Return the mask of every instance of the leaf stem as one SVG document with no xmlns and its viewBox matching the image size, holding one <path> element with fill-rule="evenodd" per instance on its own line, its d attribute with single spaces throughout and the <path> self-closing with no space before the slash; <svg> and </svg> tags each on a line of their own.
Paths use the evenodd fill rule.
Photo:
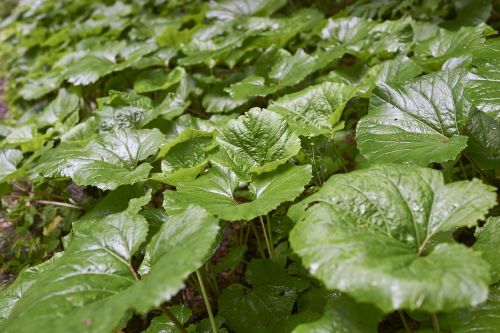
<svg viewBox="0 0 500 333">
<path fill-rule="evenodd" d="M 405 316 L 405 313 L 403 311 L 399 310 L 398 311 L 398 312 L 404 325 L 405 329 L 407 333 L 413 333 L 413 331 L 410 326 Z"/>
<path fill-rule="evenodd" d="M 257 246 L 257 250 L 258 248 L 259 253 L 264 260 L 265 258 L 265 254 L 263 248 L 262 250 L 262 245 L 258 234 L 255 227 L 254 223 L 250 222 L 250 225 L 254 234 L 256 240 Z"/>
<path fill-rule="evenodd" d="M 165 315 L 173 322 L 177 329 L 183 333 L 188 333 L 188 332 L 184 327 L 182 323 L 178 320 L 166 306 L 162 305 L 161 304 L 160 308 Z"/>
<path fill-rule="evenodd" d="M 417 256 L 422 256 L 425 251 L 427 246 L 431 239 L 434 234 L 430 234 L 428 235 L 427 235 L 423 242 L 420 246 L 417 253 Z"/>
<path fill-rule="evenodd" d="M 434 313 L 432 314 L 431 315 L 431 319 L 433 328 L 436 332 L 440 332 L 440 327 L 438 319 L 435 313 Z"/>
<path fill-rule="evenodd" d="M 271 244 L 270 244 L 266 229 L 266 227 L 263 221 L 262 216 L 259 216 L 259 220 L 262 228 L 266 244 L 270 260 L 271 259 L 273 259 L 273 253 Z"/>
<path fill-rule="evenodd" d="M 202 296 L 208 313 L 210 323 L 212 330 L 213 333 L 218 333 L 218 331 L 213 314 L 208 296 L 201 276 L 198 269 L 197 271 L 196 269 L 196 273 L 199 284 L 202 292 Z"/>
<path fill-rule="evenodd" d="M 273 243 L 272 231 L 271 224 L 271 220 L 268 214 L 266 216 L 266 221 L 267 229 L 268 233 L 269 241 L 272 247 Z M 274 254 L 274 247 L 273 249 L 273 256 Z"/>
<path fill-rule="evenodd" d="M 84 210 L 82 207 L 67 203 L 54 201 L 42 200 L 35 200 L 34 203 L 45 205 L 51 205 L 69 208 L 80 210 Z"/>
</svg>

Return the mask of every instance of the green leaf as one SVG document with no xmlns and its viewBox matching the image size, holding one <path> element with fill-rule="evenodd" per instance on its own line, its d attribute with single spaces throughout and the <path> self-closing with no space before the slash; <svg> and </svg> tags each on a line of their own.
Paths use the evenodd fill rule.
<svg viewBox="0 0 500 333">
<path fill-rule="evenodd" d="M 431 169 L 392 165 L 380 165 L 368 169 L 332 176 L 319 191 L 291 208 L 288 213 L 297 223 L 290 235 L 290 242 L 294 250 L 300 255 L 305 266 L 330 289 L 337 289 L 345 292 L 360 302 L 371 302 L 385 312 L 400 309 L 420 310 L 434 312 L 479 304 L 486 299 L 488 285 L 490 281 L 489 266 L 476 252 L 457 244 L 433 242 L 431 250 L 428 245 L 435 234 L 463 226 L 473 226 L 496 204 L 495 189 L 476 180 L 444 184 L 441 173 Z"/>
<path fill-rule="evenodd" d="M 269 48 L 259 59 L 255 65 L 254 73 L 241 81 L 232 84 L 226 90 L 234 99 L 244 99 L 259 96 L 266 96 L 279 90 L 285 87 L 297 84 L 316 71 L 325 67 L 336 59 L 344 54 L 343 48 L 331 48 L 327 50 L 318 49 L 313 54 L 307 54 L 304 50 L 298 49 L 294 55 L 284 49 L 274 48 Z"/>
<path fill-rule="evenodd" d="M 152 179 L 163 182 L 175 185 L 181 182 L 192 181 L 202 172 L 209 160 L 209 151 L 215 147 L 212 133 L 186 128 L 178 138 L 162 147 L 158 156 L 161 160 L 161 169 L 162 173 L 153 175 Z"/>
<path fill-rule="evenodd" d="M 156 153 L 165 140 L 162 134 L 158 129 L 148 130 L 138 130 L 119 129 L 94 139 L 83 147 L 72 145 L 61 145 L 41 157 L 38 163 L 32 171 L 32 178 L 38 180 L 45 178 L 62 177 L 70 177 L 77 185 L 92 185 L 102 189 L 114 189 L 120 185 L 131 184 L 144 180 L 148 177 L 151 167 L 148 163 L 139 164 L 139 162 Z"/>
<path fill-rule="evenodd" d="M 500 97 L 498 93 L 500 89 L 500 61 L 493 59 L 490 63 L 486 63 L 478 69 L 477 74 L 478 76 L 469 81 L 466 87 L 466 92 L 469 98 L 478 108 L 480 110 L 486 113 L 497 120 L 500 120 Z"/>
<path fill-rule="evenodd" d="M 491 287 L 489 296 L 487 301 L 477 306 L 467 309 L 463 309 L 452 313 L 439 316 L 439 321 L 443 328 L 447 329 L 453 333 L 474 333 L 478 332 L 485 333 L 493 333 L 497 332 L 500 325 L 500 318 L 497 313 L 500 313 L 500 284 L 496 284 Z"/>
<path fill-rule="evenodd" d="M 155 317 L 151 322 L 145 333 L 178 333 L 178 330 L 175 325 L 166 315 L 162 314 L 162 315 Z M 181 324 L 185 324 L 190 318 L 192 313 L 190 309 L 183 305 L 176 305 L 169 309 Z"/>
<path fill-rule="evenodd" d="M 17 170 L 17 166 L 23 159 L 23 155 L 21 151 L 16 149 L 0 149 L 0 182 L 2 182 L 9 178 L 7 177 L 12 174 Z"/>
<path fill-rule="evenodd" d="M 108 97 L 104 97 L 97 100 L 99 107 L 93 113 L 99 125 L 99 130 L 105 132 L 110 131 L 116 128 L 134 128 L 138 129 L 145 125 L 155 118 L 159 116 L 160 110 L 154 108 L 152 101 L 148 97 L 139 95 L 132 93 L 122 92 L 111 90 Z"/>
<path fill-rule="evenodd" d="M 295 199 L 309 182 L 311 177 L 311 169 L 310 165 L 302 166 L 284 165 L 272 172 L 262 174 L 256 177 L 248 186 L 248 197 L 241 197 L 237 196 L 236 190 L 241 181 L 233 171 L 225 166 L 214 163 L 212 169 L 205 174 L 193 181 L 178 184 L 176 191 L 168 191 L 164 193 L 164 206 L 168 213 L 173 215 L 182 212 L 189 203 L 196 203 L 222 219 L 230 221 L 241 220 L 249 220 L 264 215 L 278 207 L 281 203 Z"/>
<path fill-rule="evenodd" d="M 480 46 L 484 41 L 484 35 L 488 33 L 488 26 L 481 24 L 474 27 L 462 27 L 456 31 L 452 31 L 443 29 L 439 29 L 436 33 L 432 34 L 432 37 L 416 44 L 414 51 L 417 62 L 434 70 L 439 69 L 446 60 L 452 58 L 470 54 L 472 50 Z"/>
<path fill-rule="evenodd" d="M 464 127 L 469 118 L 472 107 L 470 102 L 464 96 L 464 83 L 471 77 L 467 72 L 460 70 L 454 71 L 443 71 L 421 77 L 407 83 L 398 85 L 381 84 L 375 91 L 370 101 L 369 113 L 359 121 L 357 128 L 357 141 L 359 150 L 365 157 L 374 162 L 386 162 L 413 163 L 423 165 L 427 165 L 432 162 L 442 162 L 455 159 L 458 154 L 466 147 L 467 138 L 464 134 Z"/>
<path fill-rule="evenodd" d="M 222 0 L 224 1 L 210 2 L 208 10 L 206 14 L 208 18 L 216 18 L 222 20 L 231 20 L 241 16 L 268 16 L 282 7 L 286 4 L 286 0 Z"/>
<path fill-rule="evenodd" d="M 44 109 L 41 113 L 37 115 L 36 122 L 39 127 L 42 127 L 55 124 L 56 122 L 61 121 L 69 115 L 78 111 L 79 107 L 79 100 L 78 96 L 72 93 L 68 92 L 64 89 L 60 89 L 58 94 L 56 98 L 48 105 Z"/>
<path fill-rule="evenodd" d="M 340 17 L 338 18 L 329 18 L 320 33 L 321 38 L 338 47 L 343 48 L 346 52 L 356 56 L 364 60 L 374 55 L 378 55 L 385 56 L 406 50 L 411 40 L 412 31 L 411 26 L 411 21 L 407 18 L 403 18 L 399 20 L 389 21 L 389 20 L 379 23 L 371 20 L 358 17 Z"/>
<path fill-rule="evenodd" d="M 161 69 L 157 69 L 146 72 L 139 75 L 134 83 L 134 90 L 139 93 L 144 93 L 167 89 L 176 84 L 179 83 L 186 74 L 185 70 L 181 67 L 176 67 L 168 73 Z"/>
<path fill-rule="evenodd" d="M 466 154 L 476 162 L 482 169 L 495 170 L 500 168 L 500 131 L 498 130 L 500 127 L 500 118 L 494 119 L 487 114 L 478 110 L 474 110 L 471 115 L 468 123 L 465 128 L 466 133 L 469 137 L 467 150 L 465 150 Z"/>
<path fill-rule="evenodd" d="M 321 84 L 309 87 L 305 89 L 295 93 L 287 95 L 271 103 L 269 110 L 280 114 L 288 123 L 291 129 L 299 135 L 310 136 L 314 136 L 332 133 L 333 126 L 338 123 L 346 103 L 353 97 L 356 92 L 354 87 L 338 83 L 325 82 Z"/>
<path fill-rule="evenodd" d="M 151 267 L 146 276 L 139 280 L 139 276 L 133 271 L 132 256 L 139 250 L 147 235 L 147 223 L 144 218 L 130 210 L 105 217 L 77 232 L 69 247 L 53 265 L 36 276 L 36 280 L 23 293 L 13 308 L 9 316 L 0 326 L 3 332 L 31 332 L 35 329 L 40 332 L 66 332 L 70 330 L 78 332 L 110 332 L 131 309 L 143 314 L 169 299 L 182 288 L 184 279 L 200 266 L 211 249 L 218 232 L 218 221 L 200 208 L 191 206 L 184 213 L 170 219 L 152 240 L 146 250 Z"/>
<path fill-rule="evenodd" d="M 297 154 L 300 149 L 300 141 L 297 135 L 290 130 L 285 120 L 280 116 L 265 109 L 253 108 L 244 115 L 235 120 L 229 121 L 227 125 L 221 130 L 217 140 L 229 163 L 244 177 L 250 177 L 252 173 L 261 173 L 274 170 L 278 166 L 284 163 L 292 157 Z"/>
<path fill-rule="evenodd" d="M 475 233 L 476 241 L 473 247 L 473 249 L 481 252 L 483 259 L 487 261 L 491 266 L 491 273 L 494 284 L 500 280 L 500 263 L 499 259 L 500 251 L 498 245 L 500 241 L 500 217 L 489 217 L 483 227 L 476 229 Z"/>
<path fill-rule="evenodd" d="M 223 291 L 218 300 L 219 308 L 219 314 L 224 318 L 227 325 L 234 331 L 244 333 L 249 332 L 262 333 L 269 332 L 269 327 L 276 324 L 280 327 L 280 322 L 286 322 L 290 320 L 292 308 L 297 295 L 297 292 L 307 288 L 308 283 L 298 278 L 289 276 L 280 266 L 270 260 L 253 260 L 248 266 L 246 273 L 247 280 L 253 285 L 253 289 L 245 294 L 245 288 L 241 285 L 235 284 L 230 286 Z"/>
<path fill-rule="evenodd" d="M 323 315 L 319 320 L 309 323 L 297 326 L 293 331 L 293 333 L 359 333 L 378 332 L 378 323 L 382 318 L 382 313 L 376 308 L 370 305 L 364 304 L 359 304 L 346 295 L 336 296 L 333 299 L 329 300 Z"/>
</svg>

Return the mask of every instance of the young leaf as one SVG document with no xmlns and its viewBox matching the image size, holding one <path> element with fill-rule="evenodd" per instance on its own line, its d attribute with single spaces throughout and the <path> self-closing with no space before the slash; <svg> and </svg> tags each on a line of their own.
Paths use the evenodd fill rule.
<svg viewBox="0 0 500 333">
<path fill-rule="evenodd" d="M 221 131 L 217 141 L 225 154 L 228 162 L 235 166 L 238 173 L 247 178 L 249 178 L 253 172 L 258 174 L 274 170 L 278 166 L 284 163 L 299 152 L 300 148 L 300 141 L 297 135 L 290 130 L 285 120 L 280 116 L 265 109 L 253 108 L 244 115 L 235 120 L 231 120 Z"/>
<path fill-rule="evenodd" d="M 311 178 L 311 169 L 310 165 L 300 166 L 284 165 L 272 172 L 259 175 L 248 185 L 250 197 L 250 201 L 239 198 L 234 193 L 241 180 L 232 170 L 222 165 L 215 164 L 211 170 L 204 175 L 191 182 L 181 183 L 177 185 L 177 191 L 166 191 L 164 205 L 167 212 L 173 215 L 183 211 L 191 203 L 196 203 L 222 219 L 230 221 L 241 220 L 249 220 L 267 213 L 278 207 L 281 203 L 295 199 L 309 182 Z"/>
<path fill-rule="evenodd" d="M 464 85 L 471 75 L 461 70 L 455 71 L 442 71 L 422 77 L 401 85 L 394 85 L 382 84 L 375 91 L 370 101 L 369 113 L 358 122 L 357 129 L 357 142 L 361 153 L 370 160 L 376 162 L 388 162 L 411 163 L 426 165 L 432 162 L 442 162 L 455 159 L 458 154 L 466 147 L 467 138 L 464 134 L 464 127 L 470 116 L 471 104 L 464 96 Z"/>
<path fill-rule="evenodd" d="M 441 173 L 431 169 L 392 165 L 381 165 L 347 174 L 333 175 L 318 192 L 291 208 L 289 214 L 297 223 L 290 235 L 290 242 L 312 274 L 318 278 L 329 288 L 344 291 L 360 302 L 371 302 L 385 312 L 400 309 L 417 309 L 431 312 L 454 309 L 478 304 L 486 299 L 490 280 L 489 266 L 478 254 L 462 245 L 438 242 L 429 250 L 429 242 L 438 232 L 450 230 L 462 226 L 474 226 L 496 203 L 494 188 L 483 184 L 477 180 L 444 184 Z"/>
</svg>

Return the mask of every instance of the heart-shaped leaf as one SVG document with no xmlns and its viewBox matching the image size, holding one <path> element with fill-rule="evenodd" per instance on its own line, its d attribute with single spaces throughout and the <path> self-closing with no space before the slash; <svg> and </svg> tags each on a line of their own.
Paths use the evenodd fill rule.
<svg viewBox="0 0 500 333">
<path fill-rule="evenodd" d="M 360 302 L 370 302 L 386 312 L 398 309 L 418 309 L 432 312 L 479 304 L 487 298 L 490 279 L 489 266 L 477 253 L 458 244 L 438 243 L 428 250 L 429 242 L 437 233 L 463 226 L 474 226 L 496 203 L 495 189 L 476 180 L 444 184 L 442 174 L 432 169 L 391 165 L 381 165 L 372 168 L 341 175 L 333 175 L 318 192 L 291 208 L 289 214 L 297 223 L 290 235 L 290 242 L 312 274 L 318 278 L 329 288 L 344 291 Z"/>
</svg>

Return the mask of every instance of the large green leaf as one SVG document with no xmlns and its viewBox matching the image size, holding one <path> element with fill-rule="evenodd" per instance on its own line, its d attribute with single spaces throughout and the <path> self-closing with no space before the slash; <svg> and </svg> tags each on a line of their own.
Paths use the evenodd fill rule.
<svg viewBox="0 0 500 333">
<path fill-rule="evenodd" d="M 205 174 L 193 181 L 178 184 L 176 191 L 167 191 L 164 195 L 165 199 L 164 208 L 171 214 L 176 214 L 183 211 L 191 202 L 203 207 L 213 214 L 228 221 L 241 220 L 249 220 L 267 213 L 278 207 L 281 203 L 295 199 L 309 182 L 311 177 L 311 169 L 310 165 L 300 166 L 284 165 L 272 172 L 261 174 L 248 184 L 248 195 L 239 197 L 236 191 L 241 181 L 235 173 L 227 167 L 214 163 L 212 169 Z"/>
<path fill-rule="evenodd" d="M 444 184 L 442 174 L 435 170 L 410 166 L 380 165 L 368 169 L 332 176 L 318 192 L 291 208 L 289 214 L 297 223 L 290 235 L 290 242 L 312 274 L 318 278 L 329 288 L 344 291 L 360 302 L 370 302 L 386 312 L 398 309 L 417 309 L 434 312 L 479 304 L 486 299 L 490 280 L 489 266 L 477 253 L 458 244 L 430 242 L 437 233 L 463 226 L 474 226 L 496 203 L 495 189 L 476 180 Z"/>
<path fill-rule="evenodd" d="M 300 135 L 309 136 L 314 136 L 331 133 L 334 126 L 338 123 L 344 107 L 351 97 L 353 97 L 356 91 L 354 87 L 342 84 L 326 82 L 319 85 L 309 87 L 305 89 L 295 93 L 287 95 L 275 101 L 269 106 L 269 110 L 277 113 L 284 117 L 294 132 Z"/>
<path fill-rule="evenodd" d="M 300 148 L 300 141 L 297 135 L 290 130 L 287 123 L 281 116 L 265 109 L 253 108 L 244 115 L 235 120 L 232 120 L 221 130 L 217 140 L 228 161 L 238 174 L 244 177 L 250 177 L 252 173 L 261 173 L 274 170 L 279 165 L 284 163 L 299 152 Z"/>
<path fill-rule="evenodd" d="M 148 163 L 139 164 L 139 162 L 156 153 L 164 142 L 164 137 L 158 129 L 147 130 L 118 129 L 92 140 L 82 148 L 76 145 L 61 145 L 41 157 L 37 165 L 32 171 L 32 177 L 37 180 L 53 177 L 70 177 L 77 185 L 92 185 L 104 189 L 114 189 L 120 185 L 131 184 L 144 180 L 148 177 L 151 167 Z"/>
<path fill-rule="evenodd" d="M 485 226 L 477 229 L 475 233 L 476 241 L 473 247 L 473 249 L 480 251 L 483 257 L 491 266 L 491 271 L 493 282 L 497 282 L 500 281 L 500 262 L 499 258 L 500 254 L 500 250 L 499 246 L 500 240 L 500 217 L 491 217 L 486 220 Z"/>
<path fill-rule="evenodd" d="M 132 207 L 121 213 L 110 215 L 99 220 L 76 233 L 69 247 L 52 265 L 35 276 L 36 280 L 28 285 L 12 308 L 10 315 L 1 325 L 2 332 L 31 332 L 35 330 L 39 332 L 109 332 L 118 325 L 122 318 L 126 318 L 128 311 L 133 309 L 141 313 L 145 313 L 173 296 L 183 285 L 183 281 L 188 275 L 199 267 L 211 249 L 218 232 L 218 221 L 206 213 L 203 209 L 191 206 L 182 214 L 170 219 L 147 246 L 148 272 L 141 277 L 133 269 L 132 258 L 146 238 L 147 232 L 147 221 L 135 212 L 139 207 Z"/>
<path fill-rule="evenodd" d="M 449 314 L 444 314 L 439 317 L 440 324 L 446 329 L 453 333 L 496 333 L 500 327 L 500 284 L 491 286 L 489 296 L 487 301 L 477 306 L 471 308 L 459 310 Z"/>
<path fill-rule="evenodd" d="M 419 78 L 404 84 L 396 85 L 382 84 L 375 91 L 370 101 L 369 113 L 359 121 L 357 128 L 357 138 L 358 146 L 362 154 L 370 160 L 376 162 L 388 162 L 411 163 L 426 165 L 432 162 L 442 162 L 455 159 L 458 154 L 466 147 L 467 138 L 464 134 L 464 127 L 469 118 L 472 107 L 470 102 L 464 97 L 464 84 L 471 77 L 467 72 L 460 70 L 454 71 L 442 71 Z"/>
</svg>

